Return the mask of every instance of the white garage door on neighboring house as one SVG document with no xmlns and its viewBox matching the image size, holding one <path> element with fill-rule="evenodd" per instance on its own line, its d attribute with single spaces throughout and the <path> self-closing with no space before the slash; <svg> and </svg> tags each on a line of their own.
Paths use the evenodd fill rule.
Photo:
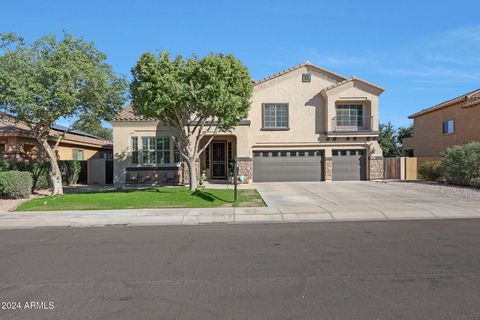
<svg viewBox="0 0 480 320">
<path fill-rule="evenodd" d="M 332 181 L 343 181 L 362 180 L 366 180 L 366 159 L 365 150 L 332 150 Z"/>
<path fill-rule="evenodd" d="M 299 151 L 253 151 L 253 182 L 277 182 L 300 181 L 322 181 L 322 160 L 323 151 L 317 150 L 303 150 Z"/>
</svg>

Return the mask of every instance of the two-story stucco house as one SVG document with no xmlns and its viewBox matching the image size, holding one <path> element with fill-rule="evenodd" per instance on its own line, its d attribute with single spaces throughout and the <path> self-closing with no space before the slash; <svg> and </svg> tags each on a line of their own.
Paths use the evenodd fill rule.
<svg viewBox="0 0 480 320">
<path fill-rule="evenodd" d="M 231 173 L 233 160 L 237 157 L 240 173 L 247 182 L 360 180 L 379 179 L 383 177 L 382 151 L 377 141 L 378 133 L 378 97 L 384 91 L 381 87 L 355 77 L 347 78 L 307 62 L 255 82 L 249 116 L 240 122 L 231 132 L 218 134 L 202 154 L 197 170 L 206 174 L 209 179 L 226 179 Z M 116 184 L 135 183 L 140 181 L 175 182 L 186 182 L 186 166 L 182 165 L 179 155 L 171 140 L 173 130 L 154 120 L 134 116 L 130 105 L 112 120 L 114 136 L 114 172 Z"/>
<path fill-rule="evenodd" d="M 439 160 L 448 147 L 464 144 L 474 141 L 480 141 L 480 88 L 473 91 L 443 102 L 431 107 L 427 108 L 408 117 L 414 121 L 414 136 L 403 140 L 404 154 L 417 157 L 419 163 L 431 160 Z"/>
</svg>

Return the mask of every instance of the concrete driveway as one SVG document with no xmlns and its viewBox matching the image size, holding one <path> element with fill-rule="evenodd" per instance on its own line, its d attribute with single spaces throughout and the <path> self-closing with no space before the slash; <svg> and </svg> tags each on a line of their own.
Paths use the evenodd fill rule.
<svg viewBox="0 0 480 320">
<path fill-rule="evenodd" d="M 356 182 L 333 182 L 329 183 L 321 182 L 273 183 L 257 183 L 255 186 L 269 207 L 276 207 L 282 212 L 306 213 L 311 212 L 329 212 L 337 219 L 359 218 L 363 216 L 383 218 L 430 218 L 435 217 L 439 218 L 450 217 L 478 216 L 480 212 L 480 204 L 476 201 L 468 201 L 431 192 L 422 192 L 393 184 L 382 182 L 370 182 L 366 181 Z"/>
</svg>

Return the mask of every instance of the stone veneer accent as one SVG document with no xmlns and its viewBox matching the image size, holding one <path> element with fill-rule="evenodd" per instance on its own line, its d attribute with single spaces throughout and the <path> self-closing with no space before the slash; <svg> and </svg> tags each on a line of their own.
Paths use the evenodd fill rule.
<svg viewBox="0 0 480 320">
<path fill-rule="evenodd" d="M 324 180 L 328 182 L 328 181 L 332 181 L 333 170 L 332 167 L 332 158 L 330 157 L 325 157 L 324 164 Z"/>
<path fill-rule="evenodd" d="M 383 157 L 373 156 L 371 156 L 369 160 L 369 180 L 374 180 L 383 179 L 384 173 L 384 162 Z"/>
<path fill-rule="evenodd" d="M 253 163 L 252 158 L 246 157 L 238 157 L 237 160 L 237 164 L 239 171 L 238 173 L 240 177 L 242 175 L 246 177 L 245 181 L 242 183 L 248 183 L 252 181 L 253 171 Z"/>
</svg>

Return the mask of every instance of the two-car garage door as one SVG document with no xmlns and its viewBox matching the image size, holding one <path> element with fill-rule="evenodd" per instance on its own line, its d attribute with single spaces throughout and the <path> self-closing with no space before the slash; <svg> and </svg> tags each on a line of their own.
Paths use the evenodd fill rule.
<svg viewBox="0 0 480 320">
<path fill-rule="evenodd" d="M 253 178 L 254 182 L 277 182 L 300 181 L 322 181 L 322 158 L 323 152 L 316 150 L 303 150 L 301 151 L 255 151 L 253 154 Z"/>
<path fill-rule="evenodd" d="M 319 181 L 323 180 L 323 151 L 319 150 L 304 150 L 300 151 L 257 151 L 253 152 L 253 182 L 278 182 L 301 181 Z M 366 159 L 364 150 L 332 150 L 332 181 L 366 180 Z"/>
</svg>

